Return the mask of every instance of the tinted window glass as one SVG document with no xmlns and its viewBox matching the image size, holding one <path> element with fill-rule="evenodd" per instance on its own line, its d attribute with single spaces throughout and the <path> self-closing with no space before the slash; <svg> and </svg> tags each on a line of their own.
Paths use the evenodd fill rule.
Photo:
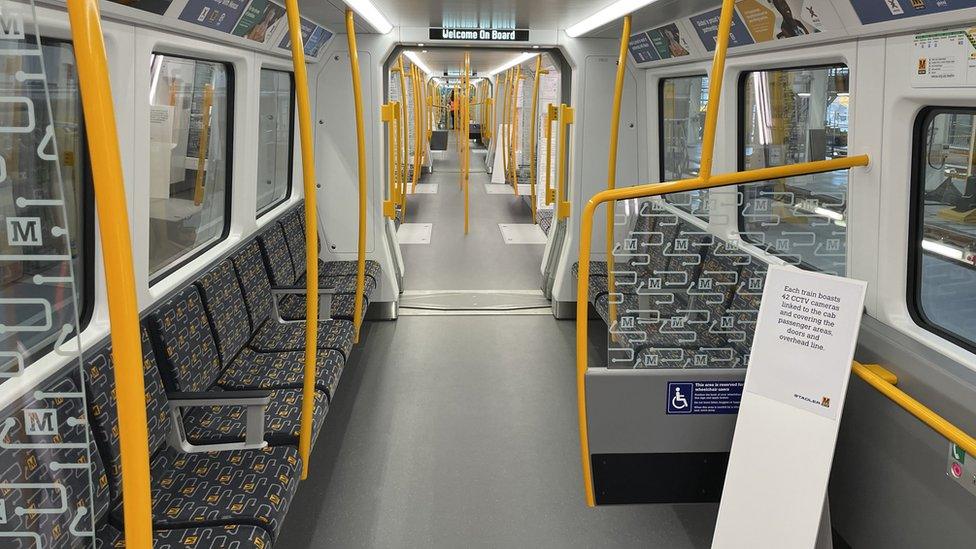
<svg viewBox="0 0 976 549">
<path fill-rule="evenodd" d="M 746 170 L 847 156 L 849 73 L 845 66 L 834 66 L 749 72 L 743 76 L 740 89 L 742 103 L 740 165 Z M 762 182 L 740 186 L 740 227 L 745 239 L 783 257 L 786 261 L 812 269 L 839 275 L 846 274 L 848 170 L 831 172 Z"/>
<path fill-rule="evenodd" d="M 915 268 L 914 298 L 916 312 L 924 325 L 964 345 L 976 345 L 976 308 L 970 302 L 976 299 L 976 204 L 976 159 L 974 153 L 975 110 L 933 110 L 921 116 L 920 134 L 916 136 L 915 220 L 913 249 Z"/>
<path fill-rule="evenodd" d="M 700 165 L 705 115 L 708 99 L 708 79 L 706 75 L 666 79 L 662 81 L 660 94 L 661 112 L 661 182 L 668 182 L 697 177 Z M 707 218 L 708 212 L 708 189 L 664 195 L 666 201 L 700 217 Z"/>
<path fill-rule="evenodd" d="M 155 275 L 189 256 L 194 252 L 219 241 L 226 232 L 229 221 L 227 214 L 229 199 L 229 126 L 231 122 L 229 91 L 231 68 L 221 63 L 155 54 L 151 58 L 150 123 L 150 275 Z"/>
<path fill-rule="evenodd" d="M 261 70 L 258 148 L 257 211 L 259 215 L 285 200 L 289 194 L 291 181 L 293 85 L 290 73 L 272 70 Z"/>
</svg>

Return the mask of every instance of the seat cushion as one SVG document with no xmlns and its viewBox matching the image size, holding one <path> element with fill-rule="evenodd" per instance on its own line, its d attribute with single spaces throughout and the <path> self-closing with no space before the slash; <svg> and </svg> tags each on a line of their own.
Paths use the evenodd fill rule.
<svg viewBox="0 0 976 549">
<path fill-rule="evenodd" d="M 271 547 L 272 539 L 263 528 L 246 525 L 226 525 L 222 526 L 163 530 L 153 529 L 153 547 L 157 549 L 221 549 L 225 548 L 246 549 L 266 549 Z M 96 545 L 99 549 L 121 549 L 126 547 L 123 533 L 113 525 L 106 523 L 95 529 Z"/>
<path fill-rule="evenodd" d="M 278 352 L 259 352 L 246 347 L 234 360 L 218 380 L 217 384 L 227 389 L 271 389 L 302 388 L 304 379 L 304 351 Z M 335 393 L 345 362 L 343 354 L 336 350 L 326 349 L 318 352 L 316 358 L 316 388 L 327 393 L 330 399 Z"/>
<path fill-rule="evenodd" d="M 270 319 L 261 325 L 249 344 L 252 349 L 259 351 L 302 351 L 305 347 L 305 321 L 283 323 Z M 352 348 L 354 339 L 354 329 L 352 321 L 333 319 L 329 320 L 318 321 L 317 348 L 322 349 L 330 349 L 342 352 L 343 356 L 347 359 Z"/>
<path fill-rule="evenodd" d="M 296 277 L 290 254 L 285 240 L 285 236 L 280 223 L 276 222 L 270 224 L 268 228 L 257 237 L 272 285 L 276 287 L 287 287 L 293 285 Z"/>
<path fill-rule="evenodd" d="M 306 300 L 304 295 L 289 294 L 281 297 L 278 302 L 278 312 L 281 318 L 285 320 L 303 320 L 306 316 Z M 330 317 L 336 319 L 352 320 L 354 316 L 355 296 L 351 293 L 346 294 L 334 294 L 332 298 L 332 304 Z M 364 313 L 368 308 L 370 300 L 368 295 L 363 297 L 363 309 Z"/>
<path fill-rule="evenodd" d="M 326 261 L 319 259 L 319 279 L 340 276 L 356 276 L 358 266 L 357 261 Z M 374 284 L 378 284 L 382 274 L 382 270 L 379 263 L 373 260 L 365 260 L 365 277 L 373 279 Z"/>
<path fill-rule="evenodd" d="M 183 409 L 183 424 L 187 440 L 194 444 L 212 444 L 244 441 L 246 428 L 246 411 L 244 406 L 209 406 Z M 271 390 L 271 401 L 265 411 L 265 440 L 272 446 L 297 445 L 301 421 L 302 389 Z M 313 444 L 319 432 L 329 409 L 328 399 L 323 391 L 315 391 L 315 404 L 313 412 Z M 213 390 L 222 390 L 219 386 Z"/>
<path fill-rule="evenodd" d="M 605 277 L 608 276 L 607 263 L 606 261 L 590 261 L 590 276 L 601 276 Z M 579 277 L 579 263 L 577 262 L 572 265 L 572 273 L 575 279 Z"/>
<path fill-rule="evenodd" d="M 297 449 L 290 446 L 270 446 L 263 449 L 200 453 L 182 453 L 168 447 L 151 459 L 153 514 L 154 525 L 159 529 L 192 527 L 203 522 L 212 527 L 231 524 L 260 527 L 274 540 L 280 531 L 284 517 L 298 487 L 302 465 Z"/>
<path fill-rule="evenodd" d="M 355 293 L 356 289 L 357 280 L 355 275 L 345 276 L 323 276 L 320 274 L 318 287 L 322 289 L 333 289 L 338 294 L 351 294 Z M 373 294 L 377 286 L 375 280 L 367 275 L 364 279 L 364 295 L 369 296 Z M 296 282 L 296 286 L 305 287 L 306 279 L 304 274 Z"/>
</svg>

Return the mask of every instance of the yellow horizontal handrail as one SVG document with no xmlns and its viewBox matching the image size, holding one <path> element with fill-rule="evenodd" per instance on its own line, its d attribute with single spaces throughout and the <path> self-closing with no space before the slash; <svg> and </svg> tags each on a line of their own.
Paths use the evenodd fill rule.
<svg viewBox="0 0 976 549">
<path fill-rule="evenodd" d="M 929 427 L 970 455 L 976 456 L 976 439 L 960 429 L 903 391 L 896 387 L 898 377 L 878 364 L 864 364 L 854 361 L 851 370 L 861 379 Z"/>
<path fill-rule="evenodd" d="M 607 202 L 650 197 L 673 193 L 721 187 L 839 170 L 868 165 L 869 159 L 867 154 L 851 157 L 764 168 L 712 176 L 706 180 L 700 177 L 668 183 L 656 183 L 625 188 L 604 190 L 593 196 L 585 205 L 582 217 L 577 288 L 577 331 L 576 335 L 577 355 L 577 401 L 582 463 L 587 505 L 595 506 L 588 440 L 585 394 L 585 377 L 588 361 L 587 337 L 588 323 L 588 300 L 590 261 L 592 242 L 593 221 L 596 209 L 599 205 Z"/>
</svg>

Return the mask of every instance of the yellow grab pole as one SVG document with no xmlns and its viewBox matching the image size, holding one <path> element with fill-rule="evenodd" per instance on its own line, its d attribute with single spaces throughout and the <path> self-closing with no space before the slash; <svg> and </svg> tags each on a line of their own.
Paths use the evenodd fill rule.
<svg viewBox="0 0 976 549">
<path fill-rule="evenodd" d="M 469 74 L 470 70 L 470 53 L 465 51 L 464 60 L 464 68 L 462 110 L 463 110 L 461 135 L 462 141 L 462 171 L 464 195 L 464 234 L 468 234 L 469 230 L 469 141 L 469 126 L 470 80 Z"/>
<path fill-rule="evenodd" d="M 299 449 L 303 464 L 302 479 L 307 478 L 310 458 L 316 377 L 318 298 L 318 246 L 316 180 L 312 135 L 311 112 L 303 39 L 301 33 L 299 8 L 296 0 L 285 0 L 295 78 L 299 123 L 304 196 L 306 263 L 306 319 L 303 388 Z"/>
<path fill-rule="evenodd" d="M 152 547 L 152 529 L 150 477 L 147 418 L 142 360 L 143 355 L 129 229 L 129 223 L 110 81 L 97 0 L 66 0 L 74 47 L 86 129 L 106 281 L 108 291 L 108 300 L 114 374 L 116 387 L 122 474 L 124 529 L 126 547 L 142 549 Z"/>
<path fill-rule="evenodd" d="M 610 140 L 608 159 L 607 189 L 614 189 L 616 185 L 616 176 L 620 118 L 623 89 L 626 71 L 626 64 L 631 25 L 631 14 L 624 16 L 618 58 L 611 117 Z M 615 297 L 614 256 L 613 251 L 615 243 L 615 202 L 611 201 L 606 204 L 606 258 L 607 264 L 609 305 L 608 316 L 612 327 L 617 317 L 617 310 Z M 616 339 L 615 333 L 612 337 Z"/>
<path fill-rule="evenodd" d="M 407 110 L 408 106 L 405 69 L 403 63 L 403 55 L 401 54 L 397 59 L 401 94 L 400 117 L 400 133 L 402 152 L 401 168 L 402 172 L 401 180 L 403 188 L 403 207 L 406 208 L 406 180 L 409 152 L 408 128 L 407 130 L 408 121 Z"/>
<path fill-rule="evenodd" d="M 551 183 L 552 142 L 552 125 L 558 118 L 558 107 L 550 103 L 547 107 L 545 135 L 546 141 L 546 163 L 545 186 L 545 201 L 547 205 L 555 203 L 555 193 Z"/>
<path fill-rule="evenodd" d="M 396 199 L 401 209 L 402 214 L 405 216 L 406 209 L 405 182 L 403 176 L 402 159 L 401 124 L 401 117 L 402 107 L 400 102 L 394 102 L 393 122 L 394 124 L 395 156 L 396 176 L 395 180 L 397 189 Z"/>
<path fill-rule="evenodd" d="M 395 220 L 396 214 L 396 206 L 397 202 L 395 180 L 396 175 L 395 171 L 394 130 L 393 125 L 395 104 L 391 102 L 381 106 L 381 120 L 387 124 L 388 148 L 388 199 L 383 201 L 383 214 L 390 220 Z"/>
<path fill-rule="evenodd" d="M 213 86 L 207 83 L 204 87 L 202 115 L 202 123 L 198 141 L 197 167 L 195 179 L 194 201 L 194 205 L 198 206 L 202 204 L 204 199 L 204 194 L 206 163 L 209 140 L 210 117 L 212 112 L 213 92 Z"/>
<path fill-rule="evenodd" d="M 716 38 L 716 44 L 711 73 L 709 77 L 709 91 L 703 137 L 699 176 L 707 181 L 712 172 L 713 159 L 720 98 L 723 85 L 727 48 L 735 5 L 735 0 L 723 0 L 721 13 Z"/>
<path fill-rule="evenodd" d="M 518 158 L 517 154 L 519 134 L 518 133 L 518 113 L 519 109 L 518 102 L 518 92 L 522 78 L 521 64 L 516 69 L 514 81 L 513 97 L 512 101 L 510 130 L 511 134 L 510 140 L 512 175 L 513 186 L 515 196 L 519 196 L 518 181 Z"/>
<path fill-rule="evenodd" d="M 411 70 L 411 79 L 414 104 L 414 130 L 415 134 L 414 145 L 414 171 L 412 181 L 411 193 L 415 193 L 422 161 L 422 124 L 421 120 L 422 114 L 420 102 L 421 102 L 419 80 L 419 70 L 416 65 L 412 65 Z"/>
<path fill-rule="evenodd" d="M 363 297 L 365 282 L 366 217 L 367 211 L 367 175 L 364 120 L 363 116 L 362 89 L 355 30 L 354 13 L 351 9 L 346 9 L 346 26 L 352 76 L 353 92 L 355 106 L 357 137 L 359 198 L 358 205 L 359 220 L 356 291 L 354 307 L 354 323 L 355 333 L 354 342 L 358 343 L 363 316 Z M 294 43 L 294 35 L 298 31 L 297 26 L 292 31 Z M 289 0 L 295 3 L 297 9 L 297 0 Z M 310 330 L 316 330 L 314 325 Z"/>
<path fill-rule="evenodd" d="M 510 176 L 509 145 L 509 133 L 508 128 L 509 120 L 509 116 L 512 75 L 513 69 L 508 69 L 505 74 L 504 101 L 502 117 L 503 122 L 502 135 L 503 163 L 506 181 Z"/>
<path fill-rule="evenodd" d="M 536 166 L 537 156 L 537 131 L 538 99 L 540 79 L 542 73 L 541 64 L 541 56 L 536 56 L 535 72 L 533 90 L 531 110 L 531 129 L 530 162 L 530 183 L 531 205 L 532 220 L 533 224 L 537 223 L 537 170 Z"/>
<path fill-rule="evenodd" d="M 570 204 L 568 200 L 567 168 L 566 164 L 567 160 L 567 127 L 574 122 L 574 109 L 565 104 L 561 104 L 559 111 L 559 133 L 558 137 L 559 153 L 557 169 L 558 181 L 558 193 L 556 210 L 556 217 L 560 220 L 570 217 Z"/>
</svg>

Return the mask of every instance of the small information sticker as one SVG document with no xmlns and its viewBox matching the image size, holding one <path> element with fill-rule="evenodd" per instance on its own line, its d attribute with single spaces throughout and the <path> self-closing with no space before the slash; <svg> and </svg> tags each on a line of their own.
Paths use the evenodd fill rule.
<svg viewBox="0 0 976 549">
<path fill-rule="evenodd" d="M 947 467 L 947 477 L 953 480 L 971 493 L 976 494 L 976 458 L 967 454 L 964 449 L 953 443 L 950 443 L 950 448 Z"/>
<path fill-rule="evenodd" d="M 913 87 L 976 87 L 976 28 L 944 30 L 914 35 L 913 41 L 913 63 L 908 67 L 912 71 L 911 78 Z"/>
<path fill-rule="evenodd" d="M 677 381 L 668 383 L 667 407 L 666 414 L 671 415 L 699 415 L 722 414 L 734 414 L 738 412 L 743 390 L 744 382 L 738 381 Z"/>
</svg>

